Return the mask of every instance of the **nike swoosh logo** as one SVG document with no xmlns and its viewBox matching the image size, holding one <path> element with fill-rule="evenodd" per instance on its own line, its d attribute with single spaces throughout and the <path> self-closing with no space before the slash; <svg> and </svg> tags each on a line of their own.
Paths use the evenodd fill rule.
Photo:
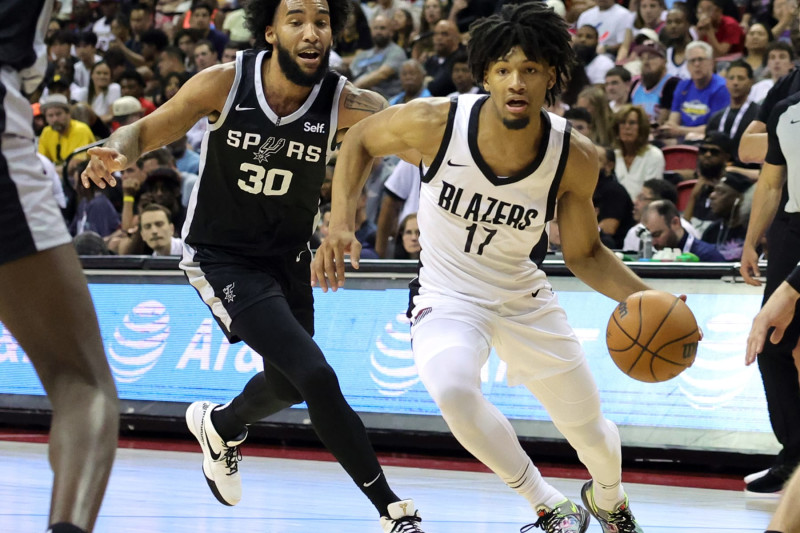
<svg viewBox="0 0 800 533">
<path fill-rule="evenodd" d="M 241 107 L 240 104 L 237 104 L 235 108 L 236 111 L 244 111 L 253 110 L 256 108 L 252 107 Z"/>
<path fill-rule="evenodd" d="M 455 167 L 466 167 L 469 165 L 461 164 L 457 164 L 452 162 L 452 160 L 448 160 L 447 163 L 448 166 Z"/>
<path fill-rule="evenodd" d="M 364 488 L 367 488 L 371 486 L 381 477 L 382 473 L 379 473 L 377 477 L 371 481 L 367 483 L 364 483 L 362 484 Z"/>
<path fill-rule="evenodd" d="M 792 124 L 796 124 L 794 123 L 800 122 L 800 119 L 796 120 L 791 120 L 790 123 Z"/>
<path fill-rule="evenodd" d="M 218 461 L 221 455 L 221 452 L 219 452 L 215 453 L 207 437 L 207 435 L 205 435 L 205 437 L 209 451 L 211 456 L 214 461 Z"/>
</svg>

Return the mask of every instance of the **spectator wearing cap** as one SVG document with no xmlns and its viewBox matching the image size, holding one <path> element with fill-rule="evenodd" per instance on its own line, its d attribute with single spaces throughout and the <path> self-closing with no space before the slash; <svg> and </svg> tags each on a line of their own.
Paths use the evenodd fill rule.
<svg viewBox="0 0 800 533">
<path fill-rule="evenodd" d="M 644 109 L 648 116 L 651 125 L 661 125 L 668 119 L 672 104 L 675 88 L 680 81 L 679 77 L 668 75 L 666 67 L 666 55 L 665 50 L 658 42 L 650 41 L 644 43 L 635 47 L 634 52 L 641 61 L 641 76 L 633 83 L 631 93 L 631 103 Z"/>
<path fill-rule="evenodd" d="M 637 224 L 630 228 L 624 239 L 623 250 L 634 252 L 639 252 L 641 243 L 640 236 L 645 228 L 641 221 L 644 210 L 651 202 L 658 200 L 668 200 L 674 204 L 678 202 L 678 194 L 676 186 L 669 181 L 662 178 L 658 178 L 645 181 L 639 194 L 633 200 L 633 219 Z M 695 238 L 700 239 L 701 235 L 690 222 L 681 217 L 680 222 L 683 229 Z"/>
<path fill-rule="evenodd" d="M 743 52 L 744 34 L 737 20 L 732 17 L 723 14 L 723 7 L 726 0 L 700 0 L 697 5 L 697 23 L 695 27 L 700 40 L 707 43 L 713 48 L 713 58 Z"/>
<path fill-rule="evenodd" d="M 144 110 L 139 100 L 132 96 L 122 96 L 112 104 L 113 121 L 112 122 L 112 131 L 122 126 L 131 124 L 145 115 Z"/>
<path fill-rule="evenodd" d="M 692 41 L 686 48 L 686 61 L 692 78 L 678 82 L 674 93 L 671 111 L 667 122 L 658 129 L 659 136 L 666 138 L 701 138 L 705 133 L 705 126 L 712 114 L 730 105 L 730 96 L 724 78 L 714 73 L 714 64 L 712 48 L 709 44 L 701 41 Z"/>
<path fill-rule="evenodd" d="M 78 35 L 76 46 L 76 55 L 79 61 L 75 64 L 74 83 L 80 87 L 84 88 L 88 88 L 90 81 L 90 72 L 94 64 L 102 60 L 102 56 L 97 54 L 97 44 L 98 40 L 97 35 L 93 32 L 83 32 Z"/>
<path fill-rule="evenodd" d="M 716 218 L 711 209 L 710 196 L 716 186 L 724 176 L 731 157 L 733 144 L 731 139 L 722 132 L 708 132 L 699 146 L 696 172 L 695 176 L 697 180 L 691 192 L 683 214 L 684 218 L 689 221 L 702 233 Z"/>
<path fill-rule="evenodd" d="M 635 198 L 641 190 L 642 185 L 646 180 L 656 178 L 663 178 L 665 163 L 664 155 L 660 149 L 649 143 L 650 128 L 648 116 L 643 108 L 629 104 L 624 104 L 614 115 L 612 123 L 612 130 L 615 158 L 615 172 L 620 184 L 626 189 L 631 198 Z"/>
<path fill-rule="evenodd" d="M 738 157 L 738 149 L 742 135 L 750 123 L 757 118 L 760 105 L 751 101 L 749 97 L 751 88 L 753 84 L 753 68 L 745 61 L 741 59 L 733 61 L 729 66 L 726 75 L 726 85 L 731 97 L 730 105 L 712 115 L 706 127 L 707 132 L 718 131 L 723 133 L 732 139 L 733 152 L 732 163 L 736 166 L 748 169 L 748 174 L 754 181 L 757 177 L 757 171 L 761 165 L 753 164 L 749 165 L 741 162 Z"/>
<path fill-rule="evenodd" d="M 605 81 L 606 74 L 610 69 L 614 67 L 614 62 L 607 54 L 597 54 L 598 40 L 598 35 L 597 30 L 594 26 L 588 25 L 584 25 L 579 28 L 572 42 L 573 49 L 577 57 L 582 64 L 585 72 L 591 84 L 603 84 Z"/>
<path fill-rule="evenodd" d="M 680 214 L 675 205 L 670 200 L 657 200 L 650 203 L 643 213 L 642 222 L 645 227 L 652 237 L 653 249 L 660 250 L 667 248 L 678 248 L 684 253 L 691 253 L 698 257 L 701 262 L 722 262 L 726 261 L 725 257 L 712 245 L 694 237 L 683 229 L 680 219 Z"/>
<path fill-rule="evenodd" d="M 711 244 L 729 261 L 737 261 L 741 260 L 752 202 L 752 189 L 753 181 L 741 174 L 728 171 L 714 188 L 709 197 L 711 210 L 716 218 L 702 234 L 702 240 Z"/>
<path fill-rule="evenodd" d="M 142 241 L 152 250 L 152 256 L 181 256 L 183 251 L 183 243 L 181 239 L 175 236 L 175 226 L 170 220 L 170 211 L 165 207 L 156 203 L 152 203 L 142 208 L 139 218 L 139 229 Z"/>
<path fill-rule="evenodd" d="M 60 94 L 50 95 L 40 108 L 48 125 L 44 129 L 40 137 L 38 151 L 56 165 L 61 165 L 69 154 L 80 147 L 93 143 L 95 139 L 89 126 L 84 123 L 71 118 L 71 108 L 66 97 Z"/>
<path fill-rule="evenodd" d="M 146 85 L 144 79 L 140 73 L 134 70 L 126 70 L 118 79 L 121 95 L 122 97 L 129 96 L 136 98 L 141 105 L 145 116 L 157 109 L 154 104 L 144 96 Z"/>
</svg>

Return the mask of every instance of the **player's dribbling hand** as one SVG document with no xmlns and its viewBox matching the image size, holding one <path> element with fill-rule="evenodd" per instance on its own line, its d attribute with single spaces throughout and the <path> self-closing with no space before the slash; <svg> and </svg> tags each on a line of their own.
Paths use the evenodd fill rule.
<svg viewBox="0 0 800 533">
<path fill-rule="evenodd" d="M 127 165 L 127 158 L 114 149 L 99 147 L 88 149 L 88 154 L 91 158 L 87 167 L 81 175 L 81 181 L 84 187 L 88 188 L 91 182 L 98 186 L 99 188 L 104 189 L 107 183 L 112 186 L 116 186 L 116 180 L 111 173 L 123 170 Z"/>
<path fill-rule="evenodd" d="M 771 296 L 754 319 L 748 338 L 745 364 L 750 366 L 756 359 L 757 355 L 763 351 L 769 329 L 774 328 L 769 338 L 772 344 L 780 343 L 786 329 L 794 317 L 795 306 L 800 294 L 784 281 Z"/>
<path fill-rule="evenodd" d="M 318 249 L 311 266 L 311 286 L 319 286 L 325 293 L 330 287 L 334 292 L 339 288 L 344 286 L 345 278 L 345 254 L 350 254 L 350 261 L 353 268 L 358 269 L 361 249 L 361 245 L 352 231 L 341 231 L 331 230 Z"/>
</svg>

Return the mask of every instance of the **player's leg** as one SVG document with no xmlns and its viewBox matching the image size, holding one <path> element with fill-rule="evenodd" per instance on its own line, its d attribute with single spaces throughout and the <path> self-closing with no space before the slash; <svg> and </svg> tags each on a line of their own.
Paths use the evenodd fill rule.
<svg viewBox="0 0 800 533">
<path fill-rule="evenodd" d="M 480 369 L 488 358 L 490 347 L 486 336 L 472 325 L 456 320 L 430 317 L 413 328 L 413 351 L 421 379 L 439 408 L 452 433 L 467 450 L 499 476 L 506 484 L 527 499 L 533 509 L 544 514 L 562 504 L 572 506 L 565 496 L 543 480 L 539 472 L 522 448 L 508 419 L 481 393 Z M 575 524 L 577 532 L 588 523 L 588 516 L 583 521 L 580 513 L 586 511 L 571 509 L 576 516 Z"/>
<path fill-rule="evenodd" d="M 796 469 L 789 481 L 786 485 L 780 502 L 770 522 L 768 533 L 788 533 L 795 530 L 800 522 L 800 505 L 796 505 L 800 498 L 800 469 Z"/>
<path fill-rule="evenodd" d="M 108 367 L 94 309 L 82 270 L 71 243 L 28 256 L 0 266 L 0 320 L 15 337 L 33 364 L 53 406 L 49 453 L 54 479 L 50 516 L 50 524 L 70 523 L 88 531 L 92 529 L 102 501 L 117 446 L 119 409 L 115 386 Z"/>
</svg>

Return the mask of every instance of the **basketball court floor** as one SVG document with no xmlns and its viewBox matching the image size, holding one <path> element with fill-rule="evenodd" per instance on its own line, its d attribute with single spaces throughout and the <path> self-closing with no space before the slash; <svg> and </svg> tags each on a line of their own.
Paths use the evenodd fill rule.
<svg viewBox="0 0 800 533">
<path fill-rule="evenodd" d="M 380 533 L 376 512 L 335 462 L 252 456 L 245 447 L 240 469 L 243 479 L 243 500 L 235 507 L 224 507 L 211 496 L 201 472 L 201 455 L 198 451 L 120 448 L 95 533 L 223 533 L 237 530 L 250 533 Z M 395 491 L 402 497 L 413 497 L 421 512 L 425 533 L 517 533 L 520 527 L 536 520 L 526 503 L 491 474 L 472 471 L 389 466 L 384 469 Z M 720 490 L 625 482 L 633 510 L 646 533 L 763 533 L 778 498 L 750 499 L 740 490 Z M 42 533 L 46 528 L 51 477 L 44 443 L 31 442 L 23 435 L 7 436 L 0 443 L 0 531 Z M 550 478 L 554 485 L 568 496 L 578 502 L 582 479 Z M 601 533 L 601 527 L 594 521 L 587 531 Z M 178 449 L 193 450 L 188 440 Z"/>
</svg>

